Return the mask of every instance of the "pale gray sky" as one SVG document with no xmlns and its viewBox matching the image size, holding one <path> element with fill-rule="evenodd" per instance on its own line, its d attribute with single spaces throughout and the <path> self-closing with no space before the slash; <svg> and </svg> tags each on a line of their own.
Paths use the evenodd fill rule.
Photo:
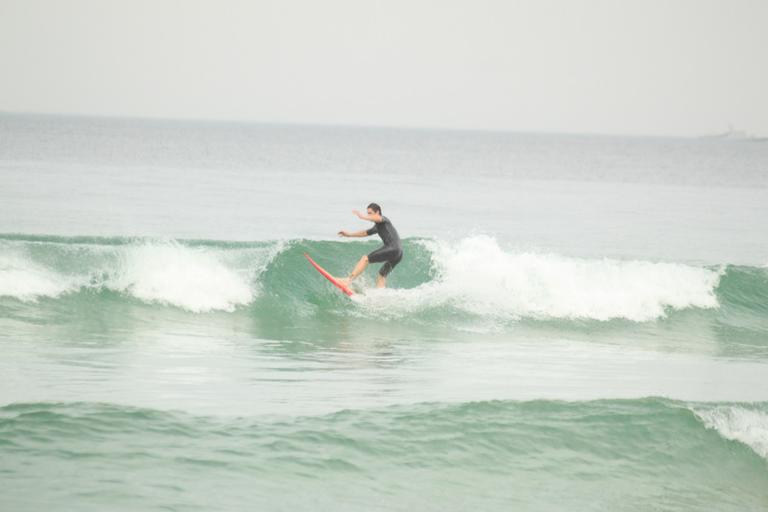
<svg viewBox="0 0 768 512">
<path fill-rule="evenodd" d="M 0 0 L 0 110 L 175 118 L 236 119 L 261 121 L 631 134 L 699 135 L 725 131 L 729 126 L 768 136 L 768 0 L 666 0 L 662 1 L 574 0 L 428 0 L 218 1 L 163 0 Z"/>
</svg>

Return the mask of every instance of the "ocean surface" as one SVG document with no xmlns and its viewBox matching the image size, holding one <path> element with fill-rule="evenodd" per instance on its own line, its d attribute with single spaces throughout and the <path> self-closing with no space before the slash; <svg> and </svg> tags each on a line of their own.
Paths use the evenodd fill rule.
<svg viewBox="0 0 768 512">
<path fill-rule="evenodd" d="M 0 511 L 482 510 L 571 511 L 768 511 L 768 141 L 707 138 L 653 138 L 136 120 L 0 114 Z M 373 289 L 376 265 L 362 277 L 352 300 L 339 293 L 307 264 L 305 251 L 334 274 L 347 274 L 360 256 L 378 247 L 378 239 L 338 239 L 336 231 L 368 228 L 350 212 L 377 201 L 404 238 L 404 258 L 383 290 Z"/>
</svg>

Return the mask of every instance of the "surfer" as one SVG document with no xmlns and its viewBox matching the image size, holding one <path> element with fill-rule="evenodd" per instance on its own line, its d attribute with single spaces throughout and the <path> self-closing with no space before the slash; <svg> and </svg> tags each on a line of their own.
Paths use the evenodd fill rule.
<svg viewBox="0 0 768 512">
<path fill-rule="evenodd" d="M 381 238 L 384 245 L 367 255 L 362 256 L 349 276 L 345 278 L 337 279 L 347 286 L 364 271 L 369 263 L 375 263 L 384 262 L 378 273 L 376 284 L 378 288 L 386 287 L 386 277 L 402 259 L 402 245 L 398 234 L 390 220 L 382 215 L 381 208 L 378 204 L 372 203 L 367 206 L 367 216 L 356 210 L 352 213 L 362 220 L 370 221 L 376 223 L 370 229 L 356 232 L 340 231 L 338 236 L 347 237 L 364 237 L 378 234 Z"/>
</svg>

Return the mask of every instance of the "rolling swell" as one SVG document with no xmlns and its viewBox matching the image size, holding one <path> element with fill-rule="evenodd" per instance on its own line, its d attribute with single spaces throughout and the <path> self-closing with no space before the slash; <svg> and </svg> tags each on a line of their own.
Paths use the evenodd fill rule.
<svg viewBox="0 0 768 512">
<path fill-rule="evenodd" d="M 386 509 L 403 509 L 419 504 L 429 509 L 462 509 L 457 499 L 472 497 L 473 503 L 485 496 L 498 496 L 501 489 L 531 509 L 548 508 L 562 499 L 579 509 L 643 510 L 663 502 L 668 496 L 689 501 L 686 508 L 755 509 L 768 498 L 768 470 L 765 447 L 768 440 L 768 404 L 694 404 L 661 399 L 579 401 L 495 401 L 452 404 L 428 403 L 367 410 L 349 410 L 323 416 L 287 419 L 202 417 L 181 413 L 95 403 L 17 403 L 0 408 L 0 444 L 3 498 L 10 505 L 42 495 L 24 488 L 30 484 L 49 487 L 43 495 L 68 496 L 70 480 L 92 481 L 90 492 L 77 497 L 85 503 L 108 496 L 120 510 L 150 504 L 160 508 L 174 503 L 177 509 L 191 503 L 226 510 L 229 489 L 241 489 L 230 498 L 242 502 L 242 488 L 250 489 L 255 506 L 281 495 L 286 508 L 302 505 L 302 495 L 324 496 L 366 509 L 372 495 L 388 499 Z M 115 502 L 119 474 L 140 472 L 153 483 L 152 489 L 130 488 Z M 425 487 L 443 488 L 437 502 L 419 503 Z M 301 483 L 302 493 L 291 492 Z M 582 485 L 568 486 L 576 478 Z M 640 474 L 644 485 L 635 485 Z"/>
<path fill-rule="evenodd" d="M 323 314 L 404 318 L 484 318 L 496 321 L 654 321 L 693 311 L 724 318 L 740 327 L 764 329 L 768 305 L 768 272 L 762 268 L 724 265 L 718 268 L 669 263 L 607 259 L 578 259 L 552 254 L 502 250 L 495 239 L 479 235 L 454 242 L 412 239 L 405 240 L 406 257 L 390 279 L 392 289 L 372 290 L 372 272 L 360 282 L 366 293 L 357 295 L 352 307 L 308 266 L 302 255 L 308 251 L 334 274 L 347 273 L 361 255 L 378 246 L 373 242 L 352 243 L 329 241 L 222 242 L 199 240 L 152 240 L 148 239 L 3 235 L 0 240 L 0 312 L 23 308 L 46 308 L 57 302 L 74 306 L 80 301 L 138 305 L 161 305 L 193 313 L 224 312 L 309 316 Z"/>
</svg>

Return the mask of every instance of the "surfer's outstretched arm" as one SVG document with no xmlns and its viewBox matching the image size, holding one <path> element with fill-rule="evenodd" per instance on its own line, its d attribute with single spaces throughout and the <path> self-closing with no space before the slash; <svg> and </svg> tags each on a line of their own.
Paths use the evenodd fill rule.
<svg viewBox="0 0 768 512">
<path fill-rule="evenodd" d="M 360 219 L 373 222 L 378 223 L 382 222 L 382 217 L 380 213 L 375 213 L 365 215 L 356 210 L 353 210 L 353 214 L 360 218 Z"/>
<path fill-rule="evenodd" d="M 350 232 L 342 230 L 338 232 L 338 235 L 342 237 L 363 237 L 370 236 L 368 232 L 364 230 L 362 231 L 354 232 Z"/>
</svg>

